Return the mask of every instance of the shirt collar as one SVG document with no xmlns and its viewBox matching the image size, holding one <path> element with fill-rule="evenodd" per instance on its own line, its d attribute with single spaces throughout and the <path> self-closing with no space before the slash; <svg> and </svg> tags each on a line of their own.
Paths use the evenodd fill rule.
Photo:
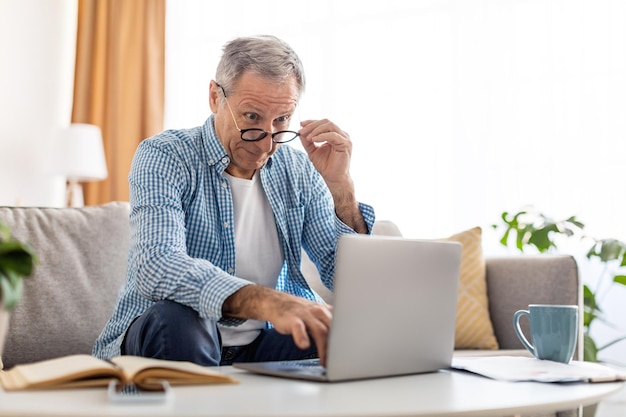
<svg viewBox="0 0 626 417">
<path fill-rule="evenodd" d="M 216 133 L 214 125 L 214 120 L 215 116 L 213 113 L 206 121 L 203 126 L 203 140 L 207 158 L 206 158 L 208 165 L 215 166 L 215 168 L 219 173 L 223 172 L 230 163 L 230 159 Z"/>
</svg>

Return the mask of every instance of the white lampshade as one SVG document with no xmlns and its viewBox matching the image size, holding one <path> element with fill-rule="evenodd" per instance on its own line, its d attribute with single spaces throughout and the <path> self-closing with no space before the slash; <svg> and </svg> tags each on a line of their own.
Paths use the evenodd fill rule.
<svg viewBox="0 0 626 417">
<path fill-rule="evenodd" d="M 59 167 L 62 174 L 70 180 L 81 182 L 103 180 L 108 175 L 101 132 L 99 127 L 94 125 L 78 123 L 73 123 L 62 132 L 61 142 L 60 163 Z"/>
<path fill-rule="evenodd" d="M 62 131 L 58 150 L 57 173 L 67 178 L 68 182 L 66 197 L 67 206 L 82 207 L 84 202 L 81 182 L 104 180 L 108 174 L 101 132 L 99 127 L 91 124 L 74 123 Z"/>
</svg>

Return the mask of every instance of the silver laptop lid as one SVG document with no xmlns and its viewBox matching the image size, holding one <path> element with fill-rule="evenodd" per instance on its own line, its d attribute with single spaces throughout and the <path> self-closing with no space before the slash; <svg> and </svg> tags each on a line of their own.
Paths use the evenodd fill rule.
<svg viewBox="0 0 626 417">
<path fill-rule="evenodd" d="M 341 380 L 428 372 L 450 367 L 454 344 L 454 335 L 461 249 L 459 243 L 408 239 L 396 237 L 357 235 L 344 235 L 339 240 L 335 273 L 333 322 L 331 326 L 328 345 L 327 376 L 328 380 Z"/>
</svg>

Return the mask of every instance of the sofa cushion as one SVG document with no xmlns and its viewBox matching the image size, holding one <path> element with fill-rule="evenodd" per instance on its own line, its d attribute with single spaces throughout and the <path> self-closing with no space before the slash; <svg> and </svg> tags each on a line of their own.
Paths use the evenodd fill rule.
<svg viewBox="0 0 626 417">
<path fill-rule="evenodd" d="M 0 207 L 0 222 L 8 224 L 15 236 L 32 247 L 39 258 L 32 277 L 25 280 L 23 297 L 11 314 L 9 333 L 3 357 L 4 365 L 8 368 L 16 364 L 30 362 L 77 353 L 91 353 L 93 344 L 112 312 L 118 292 L 125 278 L 126 264 L 129 242 L 128 203 L 117 202 L 96 206 L 77 208 Z"/>
<path fill-rule="evenodd" d="M 455 349 L 498 349 L 498 343 L 494 333 L 492 322 L 490 317 L 487 290 L 485 261 L 483 257 L 481 240 L 482 234 L 481 228 L 475 227 L 442 240 L 459 242 L 462 246 L 459 289 L 458 294 L 455 339 Z"/>
</svg>

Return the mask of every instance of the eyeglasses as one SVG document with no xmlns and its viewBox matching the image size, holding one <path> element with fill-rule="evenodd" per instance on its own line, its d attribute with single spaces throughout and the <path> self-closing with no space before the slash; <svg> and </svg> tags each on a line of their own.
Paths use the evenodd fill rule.
<svg viewBox="0 0 626 417">
<path fill-rule="evenodd" d="M 237 129 L 240 133 L 243 141 L 253 142 L 261 140 L 271 133 L 259 128 L 240 129 L 237 123 L 232 109 L 226 97 L 225 89 L 219 84 L 216 85 L 222 90 L 225 100 Z M 272 142 L 280 144 L 290 142 L 299 136 L 298 132 L 287 130 L 283 130 L 271 134 Z"/>
</svg>

